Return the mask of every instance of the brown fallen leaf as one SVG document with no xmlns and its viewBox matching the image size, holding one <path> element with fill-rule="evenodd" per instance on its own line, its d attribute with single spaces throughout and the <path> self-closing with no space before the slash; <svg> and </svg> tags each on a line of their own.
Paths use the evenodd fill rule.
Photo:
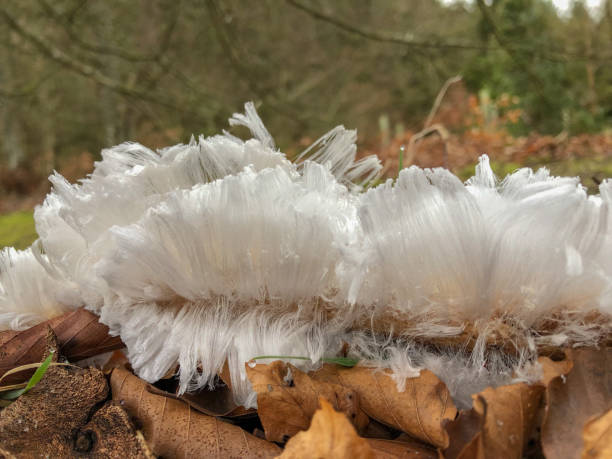
<svg viewBox="0 0 612 459">
<path fill-rule="evenodd" d="M 370 421 L 364 430 L 360 433 L 362 437 L 369 438 L 381 439 L 386 440 L 393 440 L 399 435 L 399 431 L 379 422 L 374 419 L 370 419 Z"/>
<path fill-rule="evenodd" d="M 257 415 L 257 410 L 252 408 L 247 409 L 242 406 L 238 406 L 231 412 L 226 415 L 225 415 L 221 417 L 235 419 L 246 418 L 255 415 Z"/>
<path fill-rule="evenodd" d="M 115 368 L 124 368 L 131 369 L 129 361 L 125 354 L 124 349 L 120 349 L 112 352 L 111 354 L 104 363 L 100 365 L 101 370 L 108 376 Z"/>
<path fill-rule="evenodd" d="M 498 458 L 521 458 L 525 447 L 536 426 L 537 416 L 544 387 L 540 385 L 530 385 L 522 383 L 484 389 L 478 396 L 482 398 L 486 405 L 486 410 L 482 404 L 474 404 L 476 412 L 485 418 L 482 434 L 482 443 L 486 457 Z"/>
<path fill-rule="evenodd" d="M 583 450 L 583 427 L 588 420 L 612 408 L 612 348 L 608 347 L 600 349 L 578 349 L 568 351 L 568 356 L 573 362 L 573 367 L 567 376 L 562 376 L 552 380 L 546 390 L 544 416 L 541 434 L 542 450 L 548 459 L 579 457 Z"/>
<path fill-rule="evenodd" d="M 449 446 L 444 451 L 444 458 L 521 458 L 526 445 L 537 425 L 537 416 L 539 412 L 542 393 L 545 388 L 541 385 L 530 385 L 523 383 L 518 383 L 494 388 L 489 387 L 478 394 L 473 395 L 473 406 L 471 410 L 462 411 L 456 420 L 449 422 L 446 426 L 449 437 Z"/>
<path fill-rule="evenodd" d="M 302 430 L 306 430 L 310 424 L 311 419 L 318 407 L 319 397 L 323 397 L 331 402 L 336 410 L 343 412 L 351 422 L 360 430 L 368 424 L 368 418 L 359 407 L 358 395 L 352 390 L 341 385 L 315 380 L 292 365 L 281 361 L 276 361 L 267 365 L 261 364 L 253 366 L 246 365 L 247 375 L 257 395 L 258 413 L 265 431 L 267 439 L 271 441 L 285 441 Z"/>
<path fill-rule="evenodd" d="M 573 367 L 573 363 L 570 359 L 566 359 L 558 361 L 554 361 L 549 358 L 544 356 L 538 358 L 538 362 L 542 368 L 542 378 L 541 376 L 540 381 L 544 386 L 548 386 L 552 380 L 563 375 L 567 375 L 571 371 Z"/>
<path fill-rule="evenodd" d="M 584 427 L 583 432 L 583 438 L 584 448 L 582 454 L 582 459 L 607 459 L 612 458 L 612 410 L 608 410 L 605 414 L 589 421 Z"/>
<path fill-rule="evenodd" d="M 434 450 L 416 441 L 398 441 L 378 439 L 367 439 L 367 441 L 374 454 L 374 458 L 379 459 L 436 459 L 438 456 Z"/>
<path fill-rule="evenodd" d="M 406 386 L 403 392 L 398 392 L 396 383 L 386 371 L 375 371 L 370 368 L 358 366 L 344 369 L 334 365 L 324 365 L 321 369 L 310 374 L 314 379 L 339 384 L 351 389 L 358 393 L 361 407 L 370 417 L 404 432 L 418 439 L 435 446 L 445 448 L 448 443 L 448 436 L 442 424 L 445 419 L 451 420 L 455 418 L 457 410 L 444 383 L 428 370 L 423 370 L 418 377 L 406 379 Z"/>
<path fill-rule="evenodd" d="M 279 458 L 284 459 L 300 459 L 304 458 L 319 459 L 371 459 L 376 457 L 367 441 L 359 436 L 344 414 L 335 411 L 331 404 L 321 397 L 319 401 L 321 408 L 315 412 L 308 430 L 299 432 L 287 442 L 285 449 Z"/>
<path fill-rule="evenodd" d="M 446 459 L 496 457 L 501 454 L 505 457 L 520 457 L 524 450 L 524 446 L 537 424 L 542 391 L 552 380 L 569 372 L 573 365 L 570 359 L 554 361 L 547 357 L 540 357 L 538 361 L 542 368 L 540 384 L 530 386 L 521 383 L 495 388 L 488 388 L 479 394 L 473 395 L 473 408 L 469 410 L 462 410 L 456 419 L 446 423 L 446 429 L 449 435 L 449 445 L 443 452 Z"/>
<path fill-rule="evenodd" d="M 140 458 L 151 457 L 145 444 L 138 436 L 129 422 L 127 415 L 120 407 L 97 411 L 87 425 L 88 419 L 97 405 L 108 397 L 108 383 L 102 372 L 95 369 L 82 369 L 70 367 L 51 367 L 36 386 L 0 412 L 0 454 L 9 457 L 74 457 L 84 452 L 106 451 L 109 457 L 133 457 Z"/>
<path fill-rule="evenodd" d="M 482 397 L 476 396 L 473 401 L 473 408 L 469 410 L 461 410 L 456 419 L 445 423 L 445 427 L 449 437 L 449 445 L 443 452 L 443 457 L 447 459 L 480 459 L 484 458 L 484 449 L 482 441 L 482 433 L 484 428 L 486 415 L 486 403 Z"/>
<path fill-rule="evenodd" d="M 98 322 L 98 316 L 82 308 L 62 315 L 20 332 L 12 331 L 0 332 L 0 376 L 10 369 L 19 366 L 30 363 L 40 362 L 47 349 L 47 336 L 49 328 L 53 330 L 59 346 L 61 354 L 71 361 L 75 361 L 124 347 L 120 338 L 108 336 L 108 327 Z M 7 378 L 6 383 L 18 380 L 19 376 L 12 378 Z"/>
<path fill-rule="evenodd" d="M 174 458 L 193 457 L 239 457 L 244 458 L 273 457 L 279 454 L 280 449 L 274 444 L 258 438 L 235 426 L 219 420 L 218 418 L 205 415 L 191 409 L 189 405 L 181 401 L 153 394 L 147 391 L 147 383 L 126 370 L 119 368 L 114 370 L 111 375 L 111 385 L 113 400 L 119 401 L 129 414 L 142 424 L 142 432 L 155 455 Z"/>
<path fill-rule="evenodd" d="M 226 360 L 221 370 L 218 375 L 223 382 L 228 386 L 228 388 L 232 389 L 231 374 L 229 368 L 228 362 Z"/>
<path fill-rule="evenodd" d="M 231 412 L 223 417 L 230 418 L 240 418 L 245 416 L 249 416 L 257 413 L 257 410 L 253 409 L 247 409 L 242 406 L 238 406 Z M 232 390 L 231 378 L 229 368 L 227 361 L 226 361 L 218 375 L 222 382 L 223 381 L 230 391 Z"/>
<path fill-rule="evenodd" d="M 150 393 L 183 401 L 187 403 L 194 409 L 209 416 L 229 416 L 236 410 L 237 406 L 234 402 L 232 394 L 228 387 L 224 385 L 216 387 L 214 390 L 210 390 L 206 387 L 194 392 L 181 395 L 163 390 L 153 385 L 148 384 L 147 389 Z"/>
</svg>

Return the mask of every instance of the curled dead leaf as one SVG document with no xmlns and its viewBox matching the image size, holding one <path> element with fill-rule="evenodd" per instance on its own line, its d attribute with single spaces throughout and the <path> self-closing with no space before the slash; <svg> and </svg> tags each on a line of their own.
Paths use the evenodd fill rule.
<svg viewBox="0 0 612 459">
<path fill-rule="evenodd" d="M 119 349 L 112 352 L 101 366 L 102 371 L 108 376 L 115 368 L 124 368 L 131 369 L 128 359 L 123 349 Z"/>
<path fill-rule="evenodd" d="M 604 459 L 612 457 L 612 410 L 608 410 L 605 414 L 589 421 L 584 427 L 583 432 L 583 438 L 584 448 L 582 454 L 582 459 Z"/>
<path fill-rule="evenodd" d="M 370 421 L 364 430 L 360 432 L 361 436 L 367 438 L 371 438 L 387 440 L 392 440 L 398 437 L 399 431 L 379 422 L 374 419 L 370 419 Z"/>
<path fill-rule="evenodd" d="M 0 376 L 12 368 L 30 363 L 40 362 L 47 350 L 48 344 L 48 330 L 50 329 L 54 332 L 61 354 L 71 361 L 75 361 L 124 347 L 120 338 L 108 336 L 108 327 L 98 322 L 98 316 L 80 307 L 79 309 L 62 315 L 20 332 L 12 331 L 0 332 Z M 12 379 L 5 382 L 10 382 L 16 379 Z"/>
<path fill-rule="evenodd" d="M 179 395 L 174 392 L 168 392 L 148 383 L 147 388 L 150 393 L 183 401 L 187 403 L 194 409 L 209 416 L 228 416 L 236 410 L 237 406 L 234 402 L 232 394 L 228 387 L 224 385 L 219 385 L 213 391 L 206 387 L 194 392 Z"/>
<path fill-rule="evenodd" d="M 528 385 L 524 383 L 518 383 L 494 388 L 489 387 L 478 394 L 473 395 L 473 406 L 471 410 L 461 411 L 457 419 L 446 424 L 446 428 L 449 435 L 449 445 L 444 451 L 444 455 L 447 459 L 456 458 L 522 458 L 525 447 L 536 427 L 541 398 L 544 388 L 540 385 Z"/>
<path fill-rule="evenodd" d="M 368 423 L 368 419 L 359 406 L 358 395 L 352 390 L 341 385 L 315 380 L 292 365 L 281 361 L 276 361 L 266 365 L 260 364 L 253 367 L 246 365 L 247 375 L 257 395 L 258 412 L 268 440 L 275 441 L 285 441 L 300 431 L 307 429 L 316 410 L 321 396 L 330 401 L 337 410 L 345 414 L 358 430 L 362 430 Z"/>
<path fill-rule="evenodd" d="M 469 410 L 462 410 L 455 420 L 449 421 L 444 424 L 449 436 L 449 444 L 443 453 L 443 457 L 447 459 L 461 459 L 484 458 L 484 448 L 482 442 L 482 433 L 484 428 L 486 415 L 486 403 L 482 397 L 476 396 L 473 401 L 473 408 Z"/>
<path fill-rule="evenodd" d="M 482 404 L 475 404 L 474 407 L 477 413 L 484 417 L 484 426 L 482 432 L 482 442 L 486 457 L 521 458 L 525 447 L 532 433 L 535 428 L 542 394 L 545 389 L 540 385 L 528 385 L 524 383 L 515 384 L 486 389 L 479 394 L 486 404 L 486 410 Z"/>
<path fill-rule="evenodd" d="M 119 368 L 114 370 L 111 375 L 111 385 L 113 400 L 119 401 L 128 412 L 142 424 L 142 431 L 144 436 L 154 453 L 159 456 L 180 458 L 187 457 L 239 457 L 243 458 L 274 457 L 281 451 L 277 446 L 250 434 L 238 427 L 192 410 L 190 406 L 182 401 L 153 394 L 147 390 L 147 383 L 126 370 Z"/>
<path fill-rule="evenodd" d="M 416 441 L 398 441 L 378 439 L 366 439 L 376 459 L 433 459 L 439 457 L 434 450 Z"/>
<path fill-rule="evenodd" d="M 451 420 L 455 418 L 457 410 L 444 383 L 428 370 L 423 370 L 418 377 L 406 379 L 405 391 L 398 391 L 396 383 L 386 371 L 375 371 L 370 368 L 358 366 L 351 368 L 342 368 L 332 365 L 324 365 L 321 369 L 310 374 L 314 379 L 342 385 L 358 393 L 362 409 L 371 417 L 434 446 L 444 448 L 448 443 L 448 436 L 442 424 L 444 420 Z"/>
<path fill-rule="evenodd" d="M 374 453 L 367 441 L 359 436 L 344 414 L 335 411 L 330 403 L 321 397 L 320 402 L 321 408 L 315 412 L 308 430 L 299 432 L 289 440 L 283 452 L 279 457 L 283 459 L 300 459 L 304 458 L 321 459 L 371 459 L 375 457 Z"/>
<path fill-rule="evenodd" d="M 568 357 L 573 361 L 573 368 L 568 374 L 551 380 L 546 390 L 544 416 L 541 434 L 542 450 L 548 459 L 575 457 L 580 457 L 583 450 L 583 426 L 593 417 L 612 408 L 612 348 L 608 347 L 600 349 L 577 349 L 568 351 Z"/>
</svg>

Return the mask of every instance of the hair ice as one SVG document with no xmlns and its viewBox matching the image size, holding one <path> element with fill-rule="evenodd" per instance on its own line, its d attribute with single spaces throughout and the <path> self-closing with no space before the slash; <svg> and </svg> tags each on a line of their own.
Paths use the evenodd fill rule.
<svg viewBox="0 0 612 459">
<path fill-rule="evenodd" d="M 410 167 L 393 179 L 362 193 L 361 189 L 380 173 L 381 163 L 375 156 L 356 160 L 356 133 L 339 126 L 317 140 L 292 164 L 277 147 L 250 102 L 242 114 L 234 114 L 229 124 L 247 126 L 254 138 L 244 141 L 227 133 L 155 151 L 131 142 L 104 150 L 91 175 L 72 185 L 57 173 L 51 176 L 52 191 L 34 213 L 40 242 L 23 253 L 8 249 L 0 252 L 0 328 L 21 329 L 83 304 L 100 315 L 100 320 L 123 339 L 133 367 L 141 377 L 153 382 L 179 363 L 180 391 L 212 384 L 225 362 L 229 365 L 236 401 L 252 407 L 255 401 L 244 371 L 244 362 L 260 354 L 309 356 L 314 366 L 323 356 L 334 355 L 346 341 L 355 357 L 368 359 L 367 365 L 392 367 L 399 386 L 421 368 L 430 368 L 444 379 L 457 399 L 467 401 L 465 381 L 475 377 L 474 388 L 507 382 L 514 372 L 524 374 L 539 345 L 574 343 L 593 344 L 610 333 L 612 310 L 612 181 L 602 182 L 599 196 L 588 196 L 576 178 L 553 177 L 545 170 L 520 169 L 499 182 L 483 155 L 473 177 L 464 184 L 448 170 Z M 436 355 L 415 344 L 415 339 L 458 338 L 467 331 L 477 339 L 472 353 L 449 349 Z M 507 327 L 514 331 L 509 339 L 520 349 L 515 357 L 487 350 L 487 340 Z"/>
</svg>

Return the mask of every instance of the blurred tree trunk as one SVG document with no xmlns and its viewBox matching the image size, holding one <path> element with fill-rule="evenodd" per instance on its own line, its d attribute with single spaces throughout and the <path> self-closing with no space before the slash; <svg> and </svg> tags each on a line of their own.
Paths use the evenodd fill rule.
<svg viewBox="0 0 612 459">
<path fill-rule="evenodd" d="M 56 129 L 56 122 L 54 118 L 56 112 L 55 108 L 59 105 L 57 99 L 53 92 L 52 88 L 47 84 L 43 84 L 38 93 L 38 97 L 41 106 L 45 108 L 45 116 L 41 116 L 39 134 L 40 142 L 40 174 L 47 177 L 56 167 L 56 142 L 57 138 Z"/>
<path fill-rule="evenodd" d="M 121 120 L 122 116 L 119 116 L 120 107 L 118 107 L 117 99 L 124 99 L 115 97 L 115 93 L 108 88 L 98 85 L 98 92 L 100 96 L 101 114 L 103 125 L 103 131 L 104 147 L 110 147 L 116 144 L 121 128 L 118 124 Z M 101 2 L 96 4 L 97 13 L 103 18 L 102 27 L 103 36 L 111 37 L 114 36 L 115 28 L 113 18 L 112 4 L 109 2 Z M 121 78 L 117 60 L 109 60 L 106 70 L 108 74 L 113 80 L 117 81 Z M 129 125 L 125 125 L 126 132 L 121 132 L 121 135 L 129 135 Z M 122 100 L 122 106 L 126 103 Z"/>
<path fill-rule="evenodd" d="M 5 163 L 9 170 L 15 169 L 25 157 L 25 150 L 23 140 L 23 129 L 21 124 L 19 99 L 9 94 L 2 95 L 0 92 L 0 126 L 2 126 L 2 135 L 0 135 L 0 152 L 5 159 Z M 10 44 L 11 39 L 10 32 L 5 28 L 0 28 L 0 40 L 9 45 L 3 46 L 0 50 L 0 58 L 4 65 L 0 65 L 0 88 L 8 93 L 15 87 L 15 83 L 20 80 L 15 78 L 14 48 Z"/>
</svg>

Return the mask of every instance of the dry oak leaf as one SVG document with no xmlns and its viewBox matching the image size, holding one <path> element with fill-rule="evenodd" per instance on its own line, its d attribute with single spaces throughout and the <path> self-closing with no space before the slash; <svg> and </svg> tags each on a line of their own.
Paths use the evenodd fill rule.
<svg viewBox="0 0 612 459">
<path fill-rule="evenodd" d="M 287 442 L 285 449 L 279 458 L 284 459 L 300 459 L 304 458 L 317 459 L 372 459 L 376 457 L 367 441 L 359 436 L 344 414 L 335 411 L 330 403 L 321 397 L 319 401 L 321 408 L 315 412 L 308 430 L 299 432 Z"/>
<path fill-rule="evenodd" d="M 511 438 L 516 438 L 520 432 L 518 428 L 516 432 L 505 432 L 508 428 L 508 416 L 503 414 L 512 410 L 502 410 L 502 417 L 500 417 L 500 404 L 508 404 L 504 399 L 511 396 L 512 391 L 532 397 L 528 412 L 523 409 L 516 412 L 519 417 L 518 426 L 526 420 L 530 426 L 524 425 L 530 431 L 537 416 L 537 405 L 536 401 L 538 389 L 529 390 L 526 385 L 516 385 L 512 390 L 499 388 L 499 395 L 494 396 L 496 389 L 489 389 L 478 395 L 473 396 L 473 408 L 469 410 L 462 410 L 456 419 L 446 423 L 446 429 L 449 435 L 449 446 L 444 451 L 444 455 L 447 459 L 464 458 L 484 458 L 499 450 L 499 444 L 497 449 L 485 452 L 485 442 L 490 449 L 493 438 L 496 429 L 500 434 L 500 438 L 507 438 L 509 443 Z M 545 386 L 557 377 L 567 374 L 571 369 L 573 364 L 570 360 L 554 361 L 547 357 L 540 357 L 538 361 L 542 369 L 540 383 Z M 487 400 L 493 410 L 488 414 Z M 527 419 L 523 419 L 524 414 L 528 414 Z M 522 436 L 529 435 L 524 430 Z M 524 397 L 519 397 L 522 404 Z M 535 414 L 531 408 L 536 408 Z M 497 424 L 498 430 L 493 426 Z"/>
<path fill-rule="evenodd" d="M 542 375 L 540 379 L 540 383 L 547 387 L 555 378 L 566 375 L 573 369 L 573 363 L 570 359 L 566 359 L 558 361 L 554 361 L 549 358 L 544 356 L 537 359 L 542 369 Z"/>
<path fill-rule="evenodd" d="M 310 424 L 311 419 L 318 407 L 319 397 L 323 397 L 331 402 L 335 409 L 345 414 L 358 430 L 362 430 L 368 423 L 368 418 L 359 407 L 358 395 L 352 390 L 341 385 L 315 380 L 292 365 L 281 361 L 275 361 L 268 365 L 260 364 L 253 367 L 246 365 L 247 375 L 257 396 L 258 412 L 268 440 L 281 442 L 286 440 L 302 430 L 306 430 Z"/>
<path fill-rule="evenodd" d="M 191 393 L 186 393 L 181 395 L 161 389 L 148 383 L 147 390 L 153 394 L 184 401 L 197 411 L 210 416 L 231 416 L 238 408 L 234 401 L 230 389 L 225 385 L 218 385 L 215 389 L 211 390 L 205 387 Z"/>
<path fill-rule="evenodd" d="M 416 441 L 399 441 L 379 439 L 366 439 L 373 452 L 374 458 L 379 459 L 436 459 L 438 456 L 434 450 Z"/>
<path fill-rule="evenodd" d="M 370 421 L 364 430 L 360 433 L 362 437 L 369 438 L 381 439 L 386 440 L 394 440 L 398 437 L 398 433 L 397 429 L 394 429 L 371 418 Z"/>
<path fill-rule="evenodd" d="M 582 454 L 582 459 L 607 459 L 612 458 L 612 410 L 608 410 L 605 414 L 589 421 L 585 426 L 583 430 L 583 436 L 584 448 Z"/>
<path fill-rule="evenodd" d="M 26 364 L 40 362 L 47 350 L 48 344 L 48 332 L 49 328 L 54 332 L 59 346 L 59 352 L 70 361 L 75 361 L 124 347 L 120 338 L 108 336 L 108 327 L 98 322 L 98 316 L 80 307 L 76 311 L 69 312 L 22 331 L 8 331 L 0 332 L 0 376 L 10 369 Z M 2 383 L 9 383 L 19 380 L 23 375 L 10 375 Z"/>
<path fill-rule="evenodd" d="M 448 444 L 448 436 L 443 426 L 443 420 L 456 418 L 457 410 L 444 383 L 428 370 L 422 370 L 419 376 L 405 379 L 405 391 L 398 391 L 397 385 L 388 372 L 359 366 L 344 368 L 332 365 L 324 365 L 321 369 L 310 374 L 314 379 L 339 384 L 353 390 L 358 393 L 361 407 L 366 414 L 380 422 L 405 432 L 418 439 L 435 446 L 445 448 Z"/>
<path fill-rule="evenodd" d="M 111 385 L 113 400 L 119 401 L 132 417 L 141 422 L 143 435 L 155 455 L 171 458 L 200 457 L 210 457 L 225 458 L 229 457 L 252 458 L 274 457 L 281 451 L 278 446 L 256 437 L 233 425 L 195 411 L 187 404 L 181 401 L 153 394 L 147 390 L 147 383 L 126 370 L 119 368 L 114 370 L 111 375 Z"/>
<path fill-rule="evenodd" d="M 478 394 L 473 395 L 473 406 L 471 410 L 462 411 L 456 421 L 447 424 L 447 430 L 449 434 L 449 446 L 444 452 L 445 458 L 521 458 L 525 447 L 536 427 L 542 394 L 544 390 L 543 385 L 530 385 L 523 383 L 519 383 L 493 388 L 489 387 Z"/>
<path fill-rule="evenodd" d="M 552 380 L 546 389 L 544 415 L 541 434 L 542 449 L 547 459 L 579 458 L 583 450 L 583 426 L 592 418 L 612 408 L 612 348 L 606 347 L 599 349 L 576 349 L 567 351 L 568 357 L 573 363 L 573 368 L 567 375 Z"/>
<path fill-rule="evenodd" d="M 523 450 L 536 426 L 537 416 L 539 410 L 541 398 L 544 388 L 540 385 L 530 385 L 523 383 L 484 389 L 479 395 L 486 402 L 486 412 L 480 404 L 475 404 L 475 410 L 485 418 L 482 436 L 482 442 L 485 453 L 484 457 L 499 458 L 522 458 Z"/>
<path fill-rule="evenodd" d="M 445 423 L 445 427 L 449 437 L 449 446 L 442 452 L 440 449 L 440 456 L 449 459 L 480 459 L 484 458 L 484 449 L 482 441 L 482 434 L 484 427 L 486 415 L 486 403 L 482 397 L 477 396 L 473 400 L 473 408 L 468 410 L 461 410 L 456 419 Z"/>
</svg>

